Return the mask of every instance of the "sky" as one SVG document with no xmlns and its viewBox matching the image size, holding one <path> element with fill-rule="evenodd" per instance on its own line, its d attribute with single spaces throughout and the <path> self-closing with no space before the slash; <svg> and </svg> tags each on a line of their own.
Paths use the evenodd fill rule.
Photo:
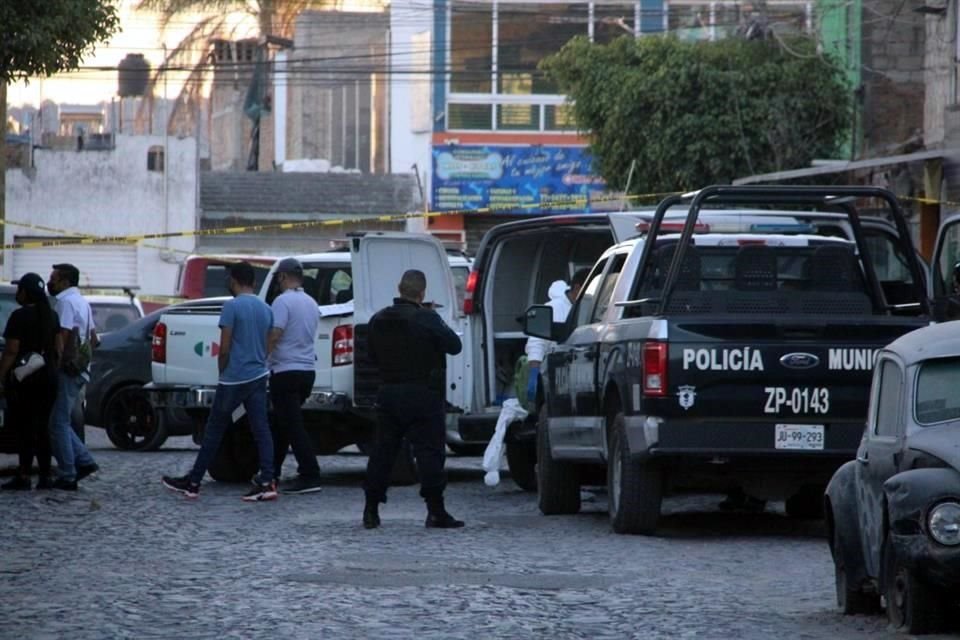
<svg viewBox="0 0 960 640">
<path fill-rule="evenodd" d="M 119 4 L 120 30 L 110 41 L 97 45 L 93 53 L 84 59 L 82 66 L 105 66 L 116 67 L 127 53 L 142 53 L 155 70 L 163 61 L 163 45 L 173 48 L 189 30 L 197 15 L 178 18 L 164 33 L 160 32 L 157 14 L 133 10 L 138 0 L 121 0 Z M 27 105 L 39 106 L 43 100 L 74 104 L 96 104 L 102 101 L 109 101 L 117 92 L 117 71 L 80 70 L 76 72 L 56 75 L 50 78 L 36 78 L 27 83 L 13 84 L 8 87 L 8 105 L 16 107 Z M 168 97 L 175 97 L 179 90 L 184 73 L 171 72 L 167 87 Z"/>
</svg>

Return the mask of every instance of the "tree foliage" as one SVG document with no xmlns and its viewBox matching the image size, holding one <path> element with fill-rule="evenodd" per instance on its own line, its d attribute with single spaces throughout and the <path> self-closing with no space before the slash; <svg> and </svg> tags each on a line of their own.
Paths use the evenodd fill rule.
<svg viewBox="0 0 960 640">
<path fill-rule="evenodd" d="M 740 176 L 808 166 L 813 158 L 829 157 L 836 152 L 850 125 L 852 98 L 841 68 L 827 57 L 817 53 L 814 42 L 807 38 L 760 40 L 727 39 L 711 42 L 691 42 L 671 37 L 621 38 L 607 45 L 593 44 L 579 37 L 569 42 L 559 53 L 540 63 L 548 75 L 557 81 L 570 100 L 578 126 L 589 135 L 600 172 L 612 187 L 624 188 L 632 160 L 637 162 L 630 190 L 637 193 L 692 189 L 715 183 L 727 183 Z"/>
<path fill-rule="evenodd" d="M 96 43 L 109 39 L 117 30 L 119 21 L 115 4 L 112 0 L 1 0 L 0 5 L 0 82 L 8 83 L 36 76 L 48 76 L 58 72 L 77 69 L 86 53 L 90 52 Z"/>
</svg>

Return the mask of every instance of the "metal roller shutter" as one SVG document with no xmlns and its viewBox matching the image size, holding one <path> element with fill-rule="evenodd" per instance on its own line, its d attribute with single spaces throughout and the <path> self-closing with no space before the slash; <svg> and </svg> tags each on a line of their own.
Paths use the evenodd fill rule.
<svg viewBox="0 0 960 640">
<path fill-rule="evenodd" d="M 14 279 L 27 272 L 34 272 L 46 279 L 54 263 L 69 263 L 74 265 L 80 270 L 80 285 L 86 287 L 139 287 L 137 245 L 126 245 L 67 246 L 44 248 L 18 249 L 13 251 Z M 48 240 L 52 238 L 43 238 L 16 236 L 14 242 L 26 242 L 38 240 Z"/>
</svg>

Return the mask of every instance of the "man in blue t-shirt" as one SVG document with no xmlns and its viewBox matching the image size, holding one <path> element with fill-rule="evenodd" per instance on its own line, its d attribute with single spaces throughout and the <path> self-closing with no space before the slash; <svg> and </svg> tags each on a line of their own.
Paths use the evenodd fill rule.
<svg viewBox="0 0 960 640">
<path fill-rule="evenodd" d="M 258 451 L 260 471 L 253 481 L 253 488 L 242 499 L 246 501 L 273 500 L 278 496 L 273 466 L 273 444 L 267 416 L 267 383 L 269 372 L 266 364 L 268 335 L 273 325 L 273 315 L 270 307 L 253 293 L 255 275 L 252 266 L 245 261 L 230 265 L 228 287 L 234 298 L 224 304 L 219 323 L 221 333 L 218 360 L 220 375 L 214 401 L 204 432 L 202 444 L 191 472 L 183 477 L 163 477 L 163 485 L 190 498 L 198 498 L 200 485 L 206 471 L 216 455 L 225 433 L 233 421 L 234 414 L 242 405 L 246 412 Z"/>
</svg>

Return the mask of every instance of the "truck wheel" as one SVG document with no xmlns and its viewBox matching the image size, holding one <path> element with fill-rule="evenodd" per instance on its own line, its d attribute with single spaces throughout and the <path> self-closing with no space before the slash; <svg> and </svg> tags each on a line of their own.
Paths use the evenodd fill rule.
<svg viewBox="0 0 960 640">
<path fill-rule="evenodd" d="M 104 423 L 106 434 L 111 442 L 120 450 L 150 451 L 160 448 L 167 438 L 166 429 L 157 411 L 153 408 L 141 386 L 135 384 L 122 387 L 114 392 L 105 403 L 104 416 Z"/>
<path fill-rule="evenodd" d="M 663 471 L 656 465 L 649 462 L 641 462 L 631 458 L 623 414 L 619 412 L 614 419 L 607 470 L 609 515 L 613 531 L 622 534 L 653 534 L 657 527 L 661 512 L 663 489 Z"/>
<path fill-rule="evenodd" d="M 506 444 L 506 455 L 509 471 L 514 482 L 523 490 L 529 492 L 535 492 L 537 488 L 536 455 L 536 449 L 533 443 L 527 442 L 514 442 Z"/>
<path fill-rule="evenodd" d="M 259 460 L 256 446 L 246 416 L 226 431 L 219 450 L 208 470 L 211 477 L 220 482 L 238 482 L 249 483 L 257 473 L 259 469 Z"/>
<path fill-rule="evenodd" d="M 948 608 L 942 591 L 922 580 L 898 558 L 889 536 L 884 547 L 885 580 L 884 591 L 889 621 L 895 630 L 912 634 L 938 633 L 946 628 Z"/>
<path fill-rule="evenodd" d="M 579 512 L 581 505 L 579 476 L 577 467 L 573 464 L 555 461 L 551 458 L 546 406 L 542 405 L 538 414 L 537 437 L 537 458 L 536 473 L 539 508 L 544 515 L 574 514 Z"/>
<path fill-rule="evenodd" d="M 813 520 L 822 519 L 824 515 L 823 508 L 823 498 L 825 487 L 810 485 L 804 485 L 799 492 L 788 498 L 785 503 L 785 510 L 788 516 L 798 519 Z"/>
</svg>

